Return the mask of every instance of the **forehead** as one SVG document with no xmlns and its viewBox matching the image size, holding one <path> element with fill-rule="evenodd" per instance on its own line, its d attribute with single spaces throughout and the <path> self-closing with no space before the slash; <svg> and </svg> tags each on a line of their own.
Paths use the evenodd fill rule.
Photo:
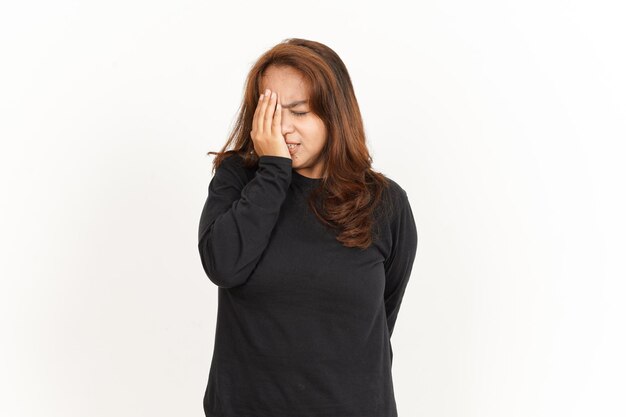
<svg viewBox="0 0 626 417">
<path fill-rule="evenodd" d="M 290 67 L 281 67 L 271 66 L 266 69 L 261 78 L 259 87 L 261 92 L 267 89 L 275 91 L 281 96 L 281 100 L 299 100 L 308 98 L 309 94 L 309 89 L 308 84 L 303 76 L 296 70 Z"/>
</svg>

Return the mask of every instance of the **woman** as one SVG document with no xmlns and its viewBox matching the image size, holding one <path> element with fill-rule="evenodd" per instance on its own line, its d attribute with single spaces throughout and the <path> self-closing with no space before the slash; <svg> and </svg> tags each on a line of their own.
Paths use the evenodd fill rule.
<svg viewBox="0 0 626 417">
<path fill-rule="evenodd" d="M 397 417 L 391 370 L 393 354 L 390 340 L 417 249 L 417 231 L 406 192 L 394 181 L 372 170 L 361 116 L 347 69 L 335 52 L 321 43 L 300 39 L 286 39 L 261 56 L 248 75 L 243 104 L 232 134 L 220 152 L 215 152 L 214 171 L 199 224 L 199 253 L 205 273 L 218 288 L 218 310 L 214 349 L 204 401 L 206 417 L 320 417 L 325 416 Z"/>
</svg>

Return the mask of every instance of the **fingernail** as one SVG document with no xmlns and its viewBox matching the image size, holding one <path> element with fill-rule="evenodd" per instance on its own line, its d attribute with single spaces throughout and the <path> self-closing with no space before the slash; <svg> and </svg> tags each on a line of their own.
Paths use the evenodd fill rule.
<svg viewBox="0 0 626 417">
<path fill-rule="evenodd" d="M 267 90 L 266 88 L 265 93 L 266 96 L 270 94 L 270 90 L 268 88 Z"/>
</svg>

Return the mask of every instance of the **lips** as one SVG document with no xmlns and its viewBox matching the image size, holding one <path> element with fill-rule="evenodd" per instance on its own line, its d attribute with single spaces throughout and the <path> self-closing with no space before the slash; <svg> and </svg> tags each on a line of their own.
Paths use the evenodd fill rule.
<svg viewBox="0 0 626 417">
<path fill-rule="evenodd" d="M 296 153 L 299 149 L 300 144 L 291 144 L 287 143 L 290 154 L 292 154 Z"/>
</svg>

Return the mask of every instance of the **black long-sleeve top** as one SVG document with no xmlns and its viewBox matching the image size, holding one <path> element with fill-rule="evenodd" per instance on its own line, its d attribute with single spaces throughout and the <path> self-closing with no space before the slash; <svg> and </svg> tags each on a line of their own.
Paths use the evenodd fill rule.
<svg viewBox="0 0 626 417">
<path fill-rule="evenodd" d="M 406 192 L 391 178 L 381 216 L 377 217 L 377 234 L 373 244 L 365 250 L 345 247 L 335 239 L 336 234 L 317 219 L 306 203 L 308 195 L 323 180 L 306 177 L 293 170 L 290 158 L 266 155 L 259 157 L 258 169 L 244 168 L 242 156 L 235 154 L 224 159 L 209 184 L 208 197 L 201 214 L 198 247 L 203 268 L 209 278 L 218 288 L 218 306 L 214 348 L 203 404 L 206 417 L 397 417 L 391 369 L 393 354 L 390 339 L 412 268 L 417 248 L 417 230 Z"/>
</svg>

